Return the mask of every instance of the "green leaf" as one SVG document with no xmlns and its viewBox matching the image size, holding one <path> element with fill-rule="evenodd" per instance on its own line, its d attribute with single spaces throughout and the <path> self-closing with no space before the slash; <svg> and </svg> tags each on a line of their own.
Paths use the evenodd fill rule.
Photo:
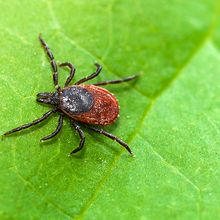
<svg viewBox="0 0 220 220">
<path fill-rule="evenodd" d="M 19 1 L 1 1 L 0 30 L 0 53 L 1 133 L 39 117 L 50 108 L 35 102 L 37 92 L 53 91 L 53 86 L 50 65 L 38 39 L 39 32 L 50 46 L 58 63 L 71 60 L 77 67 L 75 81 L 94 71 L 94 60 L 103 65 L 103 72 L 93 82 L 120 78 L 139 72 L 141 77 L 136 82 L 106 87 L 117 96 L 121 109 L 120 118 L 114 125 L 108 126 L 106 130 L 120 137 L 127 142 L 137 156 L 133 159 L 121 146 L 102 136 L 86 131 L 86 139 L 85 148 L 75 156 L 68 158 L 68 153 L 78 144 L 79 138 L 66 118 L 61 134 L 53 140 L 43 144 L 38 143 L 40 139 L 54 130 L 57 124 L 58 117 L 54 116 L 46 122 L 6 138 L 0 141 L 1 152 L 0 219 L 158 219 L 219 219 L 220 181 L 220 137 L 220 28 L 219 21 L 220 8 L 218 0 L 200 0 L 190 1 L 176 0 L 166 1 L 162 0 L 116 1 L 29 1 L 25 0 Z M 60 69 L 59 78 L 62 85 L 69 72 Z"/>
</svg>

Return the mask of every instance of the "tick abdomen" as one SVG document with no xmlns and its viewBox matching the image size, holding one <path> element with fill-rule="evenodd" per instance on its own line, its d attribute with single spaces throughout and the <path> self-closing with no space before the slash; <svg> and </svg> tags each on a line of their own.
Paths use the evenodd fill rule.
<svg viewBox="0 0 220 220">
<path fill-rule="evenodd" d="M 92 85 L 81 85 L 77 86 L 73 86 L 67 88 L 62 91 L 61 103 L 60 107 L 62 111 L 63 111 L 75 120 L 83 122 L 90 124 L 105 125 L 112 124 L 117 118 L 119 113 L 119 109 L 117 100 L 109 91 L 100 87 Z"/>
</svg>

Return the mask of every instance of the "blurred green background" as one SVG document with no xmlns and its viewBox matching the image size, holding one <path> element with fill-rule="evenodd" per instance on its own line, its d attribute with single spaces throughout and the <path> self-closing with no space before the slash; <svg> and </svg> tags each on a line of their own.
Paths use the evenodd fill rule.
<svg viewBox="0 0 220 220">
<path fill-rule="evenodd" d="M 0 117 L 1 123 L 0 130 L 1 134 L 10 129 L 39 117 L 50 108 L 37 104 L 35 100 L 38 92 L 53 91 L 53 86 L 50 65 L 37 37 L 40 32 L 51 48 L 58 63 L 69 61 L 73 62 L 77 69 L 75 80 L 82 78 L 94 70 L 93 63 L 96 61 L 103 65 L 103 72 L 93 82 L 125 77 L 134 73 L 141 73 L 140 78 L 134 83 L 107 86 L 109 90 L 117 96 L 121 108 L 120 119 L 114 124 L 105 129 L 127 141 L 137 157 L 132 159 L 126 151 L 117 144 L 99 135 L 86 131 L 86 141 L 84 150 L 71 158 L 67 154 L 78 144 L 79 138 L 66 118 L 61 134 L 53 140 L 43 144 L 38 143 L 40 139 L 55 129 L 58 117 L 54 116 L 40 125 L 0 141 L 1 156 L 0 209 L 0 218 L 21 220 L 30 219 L 156 219 L 220 219 L 220 137 L 220 28 L 219 24 L 220 2 L 216 0 L 196 0 L 192 1 L 176 0 L 153 0 L 71 1 L 47 1 L 9 0 L 0 2 L 0 81 L 1 106 Z M 59 76 L 62 86 L 68 72 L 62 69 Z"/>
</svg>

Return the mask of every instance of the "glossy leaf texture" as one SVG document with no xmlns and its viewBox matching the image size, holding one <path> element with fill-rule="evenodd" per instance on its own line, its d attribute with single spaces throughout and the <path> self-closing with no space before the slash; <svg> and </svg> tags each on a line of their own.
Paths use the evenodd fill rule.
<svg viewBox="0 0 220 220">
<path fill-rule="evenodd" d="M 116 143 L 102 136 L 85 130 L 86 141 L 84 150 L 71 158 L 67 154 L 78 145 L 79 138 L 66 118 L 62 132 L 53 140 L 40 144 L 40 139 L 54 130 L 59 116 L 53 116 L 42 124 L 1 140 L 0 145 L 1 149 L 0 219 L 153 219 L 219 219 L 220 205 L 220 84 L 220 5 L 218 0 L 200 0 L 190 1 L 178 0 L 98 1 L 57 0 L 53 1 L 19 1 L 11 0 L 0 2 L 0 78 L 1 108 L 0 115 L 1 123 L 0 130 L 1 134 L 10 129 L 40 117 L 50 107 L 36 103 L 36 93 L 54 90 L 50 65 L 38 39 L 39 32 L 49 45 L 58 63 L 69 61 L 75 64 L 77 71 L 74 80 L 78 80 L 95 70 L 93 63 L 97 62 L 103 65 L 103 71 L 93 82 L 122 78 L 139 72 L 140 76 L 137 81 L 118 85 L 112 85 L 105 87 L 116 95 L 120 104 L 120 118 L 114 125 L 106 127 L 106 130 L 120 137 L 128 143 L 137 157 L 132 157 Z M 64 69 L 59 69 L 59 79 L 62 86 L 69 72 Z"/>
</svg>

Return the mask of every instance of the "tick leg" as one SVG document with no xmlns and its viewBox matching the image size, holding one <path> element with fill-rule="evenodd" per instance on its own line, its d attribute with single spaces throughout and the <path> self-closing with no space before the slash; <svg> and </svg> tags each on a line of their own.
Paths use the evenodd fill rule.
<svg viewBox="0 0 220 220">
<path fill-rule="evenodd" d="M 63 123 L 63 117 L 62 113 L 59 117 L 58 122 L 58 124 L 54 132 L 53 131 L 50 135 L 46 136 L 40 140 L 42 142 L 46 140 L 50 139 L 56 136 L 61 130 Z"/>
<path fill-rule="evenodd" d="M 53 80 L 55 88 L 56 89 L 58 90 L 56 91 L 60 91 L 60 88 L 58 84 L 58 78 L 57 65 L 55 59 L 54 61 L 54 57 L 49 47 L 46 43 L 41 36 L 42 35 L 39 35 L 39 39 L 47 54 L 50 60 L 51 65 L 53 72 Z"/>
<path fill-rule="evenodd" d="M 48 118 L 51 114 L 56 112 L 57 110 L 58 109 L 53 109 L 47 112 L 41 117 L 31 122 L 18 127 L 11 130 L 3 134 L 4 136 L 5 134 L 5 136 L 19 131 L 30 127 L 38 124 Z"/>
<path fill-rule="evenodd" d="M 73 154 L 79 151 L 83 148 L 85 140 L 85 137 L 84 133 L 78 125 L 73 121 L 71 121 L 73 126 L 78 133 L 80 137 L 80 142 L 78 147 L 73 150 L 70 154 Z"/>
<path fill-rule="evenodd" d="M 77 85 L 78 85 L 90 80 L 98 76 L 102 69 L 102 66 L 97 63 L 95 63 L 95 65 L 97 68 L 95 72 L 90 75 L 86 77 L 81 79 L 74 84 Z"/>
<path fill-rule="evenodd" d="M 70 62 L 66 62 L 59 65 L 61 67 L 68 66 L 70 69 L 70 74 L 65 83 L 65 87 L 69 85 L 69 84 L 73 78 L 75 74 L 75 69 L 73 65 L 74 64 L 68 63 Z"/>
<path fill-rule="evenodd" d="M 92 130 L 109 138 L 117 142 L 123 147 L 133 156 L 135 156 L 132 151 L 128 145 L 129 144 L 127 144 L 119 138 L 110 133 L 107 132 L 101 129 L 95 128 L 96 127 L 91 127 L 87 125 L 85 125 L 88 129 Z"/>
<path fill-rule="evenodd" d="M 134 76 L 130 76 L 122 79 L 114 80 L 107 81 L 95 83 L 92 85 L 100 86 L 101 85 L 116 84 L 117 84 L 130 81 L 135 79 L 139 76 L 137 75 L 132 75 Z"/>
</svg>

